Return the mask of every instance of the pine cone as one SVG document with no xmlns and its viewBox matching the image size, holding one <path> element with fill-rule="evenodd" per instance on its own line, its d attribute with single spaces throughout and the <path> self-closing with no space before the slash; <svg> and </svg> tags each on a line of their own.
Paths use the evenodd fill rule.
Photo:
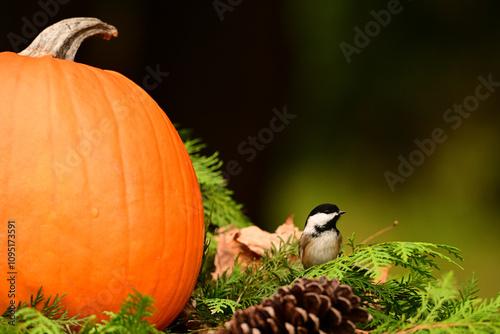
<svg viewBox="0 0 500 334">
<path fill-rule="evenodd" d="M 318 279 L 303 278 L 294 282 L 291 287 L 281 287 L 275 295 L 263 301 L 260 305 L 236 311 L 232 319 L 225 325 L 229 333 L 263 333 L 338 333 L 343 334 L 354 333 L 356 329 L 354 322 L 366 323 L 371 319 L 371 315 L 364 309 L 360 308 L 360 299 L 352 293 L 351 287 L 346 285 L 340 285 L 337 279 L 329 280 L 326 276 Z"/>
</svg>

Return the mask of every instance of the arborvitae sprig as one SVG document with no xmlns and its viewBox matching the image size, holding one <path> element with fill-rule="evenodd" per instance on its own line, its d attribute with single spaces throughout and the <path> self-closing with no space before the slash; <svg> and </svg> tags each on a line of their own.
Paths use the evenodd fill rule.
<svg viewBox="0 0 500 334">
<path fill-rule="evenodd" d="M 42 308 L 41 313 L 50 319 L 54 319 L 55 318 L 62 313 L 63 306 L 61 301 L 65 294 L 59 296 L 58 294 L 52 299 L 52 295 L 45 299 L 44 293 L 42 293 L 42 288 L 41 286 L 36 295 L 31 295 L 29 302 L 19 302 L 17 308 L 18 310 L 29 307 L 32 308 Z M 3 315 L 4 317 L 7 316 L 8 310 Z"/>
<path fill-rule="evenodd" d="M 348 244 L 353 250 L 349 255 L 345 255 L 338 258 L 329 263 L 311 268 L 307 273 L 313 277 L 319 277 L 325 275 L 342 279 L 345 274 L 350 272 L 355 265 L 363 267 L 371 270 L 364 272 L 373 278 L 378 279 L 378 274 L 389 266 L 398 266 L 409 269 L 423 276 L 433 278 L 433 269 L 440 269 L 435 259 L 440 259 L 454 264 L 461 268 L 461 266 L 452 258 L 462 260 L 460 252 L 456 247 L 429 243 L 417 242 L 390 242 L 372 245 L 373 246 L 354 245 L 354 234 L 349 240 Z M 444 252 L 450 255 L 443 254 Z"/>
<path fill-rule="evenodd" d="M 214 280 L 207 281 L 199 285 L 195 291 L 194 296 L 197 301 L 197 312 L 193 316 L 210 325 L 215 325 L 229 319 L 234 312 L 235 308 L 245 308 L 259 303 L 276 292 L 279 287 L 290 284 L 303 271 L 300 263 L 290 261 L 290 255 L 297 255 L 297 240 L 291 238 L 286 241 L 282 241 L 278 248 L 274 246 L 262 255 L 259 263 L 251 263 L 247 266 L 243 265 L 236 259 L 234 267 L 230 273 L 227 271 Z"/>
<path fill-rule="evenodd" d="M 15 321 L 16 326 L 12 326 L 12 322 L 7 328 L 15 328 L 17 333 L 63 333 L 70 332 L 70 327 L 79 327 L 89 320 L 89 318 L 84 318 L 78 319 L 78 316 L 70 317 L 67 314 L 68 310 L 62 305 L 62 300 L 65 294 L 60 296 L 56 293 L 55 297 L 50 296 L 46 298 L 42 291 L 42 286 L 38 291 L 36 295 L 32 295 L 29 302 L 19 303 L 15 316 Z M 37 309 L 41 309 L 39 312 Z"/>
<path fill-rule="evenodd" d="M 221 168 L 223 163 L 216 152 L 208 156 L 201 154 L 206 145 L 199 139 L 191 139 L 191 131 L 187 129 L 182 129 L 179 133 L 189 154 L 198 179 L 203 201 L 206 226 L 206 236 L 202 268 L 201 272 L 198 278 L 198 283 L 212 279 L 210 273 L 214 268 L 214 260 L 217 248 L 217 244 L 213 237 L 217 228 L 231 224 L 238 228 L 242 228 L 251 225 L 249 218 L 243 214 L 243 205 L 239 204 L 232 198 L 233 192 L 227 188 L 227 183 L 223 176 Z"/>
<path fill-rule="evenodd" d="M 138 292 L 134 294 L 129 294 L 128 298 L 123 303 L 120 311 L 116 315 L 112 312 L 103 312 L 110 316 L 110 321 L 103 321 L 103 324 L 97 324 L 97 326 L 89 331 L 90 334 L 97 333 L 121 333 L 125 334 L 132 333 L 136 334 L 163 333 L 155 329 L 154 325 L 149 323 L 148 317 L 152 316 L 154 314 L 155 310 L 153 306 L 154 301 L 152 297 L 143 295 Z"/>
<path fill-rule="evenodd" d="M 365 330 L 370 330 L 375 333 L 396 332 L 402 329 L 411 332 L 429 327 L 432 333 L 436 328 L 456 332 L 464 331 L 465 324 L 471 324 L 472 332 L 476 330 L 481 333 L 485 329 L 495 332 L 499 330 L 498 315 L 500 308 L 500 298 L 490 302 L 479 302 L 476 297 L 477 289 L 474 280 L 470 282 L 460 291 L 449 284 L 448 275 L 440 280 L 436 279 L 434 271 L 439 268 L 439 261 L 446 261 L 461 267 L 455 260 L 462 260 L 458 249 L 451 246 L 417 242 L 391 242 L 368 246 L 354 243 L 354 237 L 351 237 L 347 246 L 352 248 L 352 252 L 328 263 L 304 271 L 298 263 L 291 263 L 289 259 L 290 254 L 297 255 L 296 242 L 284 242 L 279 249 L 273 248 L 261 258 L 260 266 L 243 267 L 236 262 L 232 273 L 226 272 L 216 280 L 198 289 L 195 295 L 199 306 L 197 316 L 201 322 L 214 326 L 227 320 L 234 311 L 234 307 L 243 308 L 260 303 L 260 301 L 276 292 L 278 286 L 291 284 L 295 279 L 303 276 L 312 277 L 328 276 L 340 278 L 341 283 L 349 285 L 374 317 L 372 322 L 365 326 Z M 377 283 L 380 270 L 389 266 L 405 268 L 407 272 L 401 276 L 392 278 L 383 283 Z"/>
<path fill-rule="evenodd" d="M 179 133 L 189 154 L 198 179 L 202 195 L 205 212 L 206 221 L 210 223 L 213 227 L 219 227 L 232 224 L 239 228 L 245 227 L 251 224 L 248 218 L 242 213 L 243 206 L 232 199 L 233 191 L 227 188 L 227 183 L 224 179 L 221 168 L 223 164 L 218 155 L 218 151 L 206 157 L 200 153 L 206 146 L 200 139 L 190 139 L 190 130 L 180 130 Z"/>
<path fill-rule="evenodd" d="M 381 323 L 373 332 L 374 334 L 383 333 L 414 333 L 418 332 L 433 333 L 500 333 L 500 294 L 494 299 L 483 301 L 468 293 L 472 291 L 477 291 L 477 287 L 474 279 L 468 283 L 467 291 L 459 293 L 455 286 L 452 271 L 440 278 L 439 284 L 433 284 L 429 283 L 427 287 L 420 292 L 420 301 L 419 306 L 414 314 L 401 319 L 389 318 L 388 321 Z"/>
<path fill-rule="evenodd" d="M 75 328 L 79 328 L 78 333 L 83 334 L 110 333 L 128 333 L 147 334 L 152 333 L 156 334 L 163 333 L 155 329 L 153 325 L 150 325 L 147 317 L 153 315 L 153 300 L 151 297 L 142 295 L 140 293 L 130 294 L 128 298 L 123 302 L 121 310 L 116 314 L 104 311 L 110 316 L 110 321 L 105 321 L 101 324 L 95 324 L 95 316 L 80 319 L 76 316 L 69 318 L 67 315 L 67 310 L 63 305 L 61 301 L 64 296 L 54 298 L 50 303 L 51 297 L 45 298 L 40 289 L 36 296 L 32 296 L 30 303 L 22 303 L 21 308 L 16 311 L 15 327 L 8 323 L 8 319 L 2 317 L 0 321 L 0 334 L 20 333 L 41 334 L 53 334 L 74 333 Z M 43 305 L 41 312 L 35 309 L 39 305 Z"/>
<path fill-rule="evenodd" d="M 433 270 L 439 268 L 438 259 L 460 266 L 454 259 L 462 259 L 458 249 L 451 246 L 417 242 L 390 242 L 367 246 L 354 244 L 354 235 L 349 240 L 348 244 L 353 250 L 350 254 L 346 254 L 328 263 L 306 270 L 305 275 L 311 277 L 327 276 L 331 278 L 339 278 L 343 284 L 350 285 L 355 293 L 360 296 L 365 305 L 371 308 L 374 319 L 370 325 L 375 327 L 379 324 L 386 323 L 391 319 L 403 319 L 416 315 L 421 305 L 421 292 L 425 290 L 429 284 L 437 284 Z M 407 270 L 406 274 L 397 278 L 390 279 L 383 283 L 377 283 L 381 272 L 390 266 L 403 268 Z M 363 270 L 356 270 L 359 266 Z"/>
</svg>

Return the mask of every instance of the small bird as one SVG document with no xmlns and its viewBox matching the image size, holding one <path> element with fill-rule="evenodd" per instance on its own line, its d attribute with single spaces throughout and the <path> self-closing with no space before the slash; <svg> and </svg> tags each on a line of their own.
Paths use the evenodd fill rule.
<svg viewBox="0 0 500 334">
<path fill-rule="evenodd" d="M 342 243 L 342 236 L 336 225 L 340 217 L 346 211 L 341 211 L 336 205 L 330 204 L 321 204 L 312 210 L 306 221 L 305 226 L 299 241 L 299 255 L 305 269 L 328 262 L 338 257 Z"/>
</svg>

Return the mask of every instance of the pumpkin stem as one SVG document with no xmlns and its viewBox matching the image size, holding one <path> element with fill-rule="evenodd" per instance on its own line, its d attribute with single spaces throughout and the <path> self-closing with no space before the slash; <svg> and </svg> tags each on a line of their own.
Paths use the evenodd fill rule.
<svg viewBox="0 0 500 334">
<path fill-rule="evenodd" d="M 26 49 L 18 54 L 21 55 L 35 57 L 41 57 L 48 55 L 60 59 L 65 59 L 73 61 L 78 50 L 82 42 L 86 39 L 92 36 L 98 36 L 104 39 L 110 39 L 113 35 L 115 38 L 118 34 L 117 29 L 113 26 L 105 23 L 96 18 L 87 18 L 77 17 L 63 20 L 52 25 L 43 30 Z"/>
</svg>

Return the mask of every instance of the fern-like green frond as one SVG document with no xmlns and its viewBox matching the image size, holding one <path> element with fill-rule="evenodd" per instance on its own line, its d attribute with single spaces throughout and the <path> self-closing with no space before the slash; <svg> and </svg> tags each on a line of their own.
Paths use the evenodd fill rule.
<svg viewBox="0 0 500 334">
<path fill-rule="evenodd" d="M 453 273 L 450 272 L 442 276 L 438 284 L 430 284 L 423 290 L 419 292 L 420 297 L 420 301 L 418 309 L 413 315 L 397 320 L 392 318 L 385 322 L 380 324 L 373 332 L 374 334 L 383 333 L 489 333 L 500 333 L 500 295 L 494 299 L 483 301 L 476 298 L 461 299 L 460 295 L 454 284 Z"/>
<path fill-rule="evenodd" d="M 21 324 L 15 330 L 19 333 L 44 334 L 60 334 L 65 332 L 60 328 L 56 322 L 43 315 L 41 312 L 33 308 L 23 308 L 16 312 L 16 319 L 23 319 Z"/>
<path fill-rule="evenodd" d="M 241 305 L 237 302 L 233 300 L 228 299 L 214 298 L 210 298 L 212 299 L 207 299 L 203 301 L 211 312 L 212 314 L 217 313 L 229 313 L 226 311 L 230 310 L 229 314 L 231 314 L 235 312 L 237 308 L 241 308 Z"/>
<path fill-rule="evenodd" d="M 205 212 L 205 217 L 207 222 L 216 227 L 226 226 L 232 224 L 240 228 L 251 225 L 249 219 L 242 213 L 243 205 L 236 203 L 232 197 L 233 192 L 227 188 L 227 184 L 223 176 L 221 168 L 223 164 L 219 157 L 218 152 L 208 156 L 202 155 L 201 152 L 207 146 L 199 139 L 191 139 L 188 130 L 179 131 L 189 154 L 200 185 Z"/>
<path fill-rule="evenodd" d="M 355 266 L 360 266 L 366 269 L 365 274 L 370 276 L 378 281 L 380 273 L 389 266 L 398 266 L 409 269 L 413 272 L 417 272 L 422 276 L 432 277 L 432 268 L 439 269 L 436 259 L 440 259 L 454 264 L 462 268 L 453 258 L 462 259 L 458 249 L 451 246 L 419 242 L 388 242 L 369 246 L 358 247 L 359 245 L 355 246 L 354 251 L 347 255 L 342 256 L 328 263 L 311 268 L 306 274 L 312 277 L 319 277 L 325 275 L 331 277 L 336 277 L 340 279 Z"/>
<path fill-rule="evenodd" d="M 279 246 L 274 246 L 261 256 L 258 263 L 251 263 L 245 266 L 236 259 L 233 271 L 226 271 L 216 279 L 207 281 L 199 285 L 193 295 L 197 302 L 196 317 L 210 326 L 228 320 L 232 314 L 225 307 L 225 312 L 213 312 L 215 306 L 219 305 L 240 308 L 244 308 L 258 304 L 264 299 L 275 293 L 280 286 L 291 284 L 302 272 L 302 265 L 296 261 L 291 261 L 290 258 L 297 255 L 298 240 L 290 238 L 281 242 Z"/>
<path fill-rule="evenodd" d="M 136 291 L 134 294 L 129 294 L 128 298 L 123 303 L 120 311 L 116 315 L 112 312 L 104 312 L 110 316 L 110 321 L 103 321 L 103 324 L 97 324 L 95 328 L 88 333 L 121 333 L 126 334 L 130 333 L 139 334 L 147 334 L 151 333 L 155 334 L 163 333 L 155 329 L 154 324 L 149 324 L 148 317 L 152 316 L 155 312 L 153 305 L 154 301 L 152 297 L 143 295 Z"/>
<path fill-rule="evenodd" d="M 17 310 L 15 314 L 15 318 L 9 325 L 14 328 L 21 333 L 28 332 L 33 333 L 44 332 L 53 333 L 55 328 L 62 333 L 69 333 L 72 327 L 76 328 L 81 326 L 89 320 L 89 318 L 78 318 L 78 316 L 69 317 L 67 308 L 63 307 L 62 300 L 65 294 L 46 297 L 42 292 L 42 287 L 38 290 L 36 295 L 32 295 L 29 302 L 19 302 Z M 40 312 L 36 308 L 41 309 Z M 16 325 L 12 326 L 12 322 Z"/>
</svg>

